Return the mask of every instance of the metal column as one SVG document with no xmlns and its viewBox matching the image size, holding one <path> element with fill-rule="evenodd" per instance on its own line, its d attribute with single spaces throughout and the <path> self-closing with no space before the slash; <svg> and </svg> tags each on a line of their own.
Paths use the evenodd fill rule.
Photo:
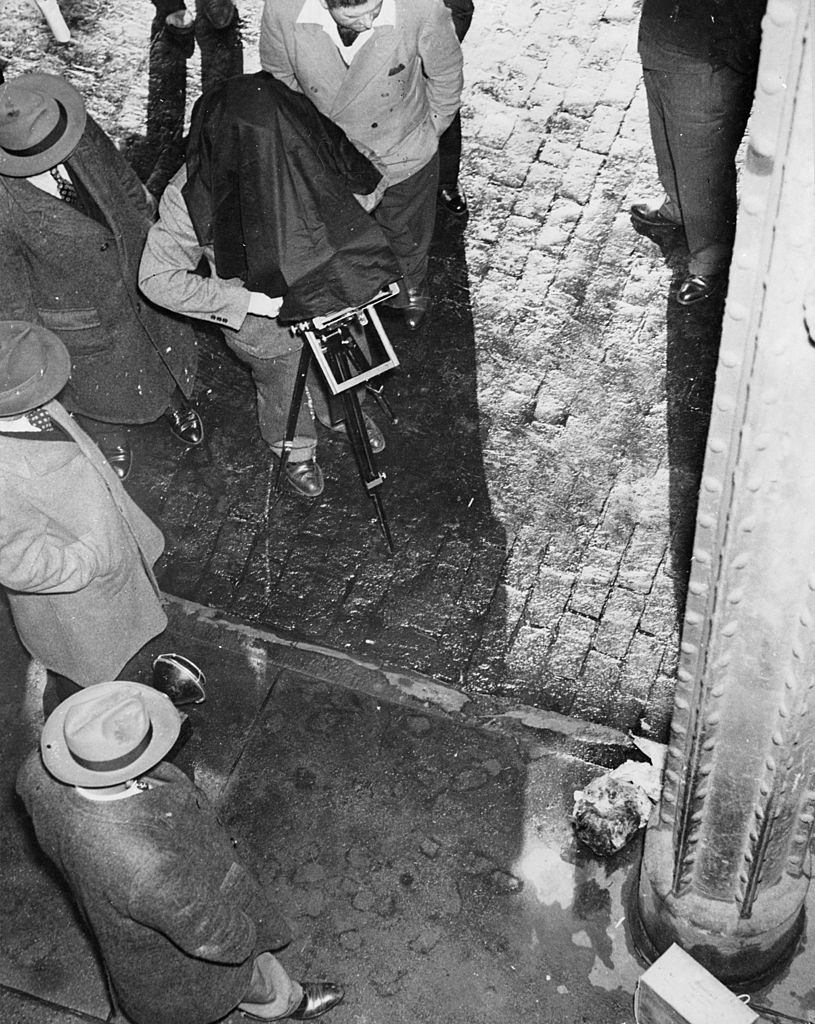
<svg viewBox="0 0 815 1024">
<path fill-rule="evenodd" d="M 663 797 L 647 831 L 638 894 L 640 944 L 653 956 L 675 941 L 723 980 L 744 982 L 773 972 L 793 948 L 802 924 L 815 808 L 815 644 L 815 350 L 804 320 L 807 293 L 815 287 L 815 178 L 812 49 L 813 6 L 810 0 L 771 0 L 763 24 L 762 53 L 741 199 L 699 506 Z"/>
</svg>

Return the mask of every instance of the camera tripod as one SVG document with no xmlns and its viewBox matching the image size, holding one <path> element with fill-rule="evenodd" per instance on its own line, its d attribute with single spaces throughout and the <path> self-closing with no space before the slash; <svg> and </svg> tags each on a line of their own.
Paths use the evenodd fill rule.
<svg viewBox="0 0 815 1024">
<path fill-rule="evenodd" d="M 373 306 L 399 293 L 398 285 L 392 284 L 364 305 L 348 308 L 326 317 L 318 317 L 291 325 L 291 332 L 304 340 L 289 409 L 286 431 L 276 478 L 276 489 L 281 489 L 284 470 L 291 452 L 309 371 L 313 360 L 318 364 L 332 395 L 342 397 L 346 429 L 364 489 L 373 502 L 381 529 L 390 553 L 394 551 L 392 536 L 379 489 L 386 475 L 379 471 L 372 451 L 359 400 L 358 389 L 364 385 L 393 423 L 398 421 L 385 397 L 383 386 L 371 383 L 374 378 L 400 364 Z M 357 337 L 369 322 L 374 327 L 383 359 L 373 364 L 361 349 Z"/>
</svg>

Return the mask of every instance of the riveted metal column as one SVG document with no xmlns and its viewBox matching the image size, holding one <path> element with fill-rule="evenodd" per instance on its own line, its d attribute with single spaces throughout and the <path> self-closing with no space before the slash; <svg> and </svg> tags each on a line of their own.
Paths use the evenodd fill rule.
<svg viewBox="0 0 815 1024">
<path fill-rule="evenodd" d="M 724 981 L 744 981 L 771 973 L 792 947 L 800 931 L 807 883 L 804 870 L 815 814 L 815 643 L 815 351 L 805 326 L 804 303 L 815 279 L 815 161 L 813 151 L 812 3 L 807 0 L 770 0 L 763 24 L 762 53 L 725 314 L 712 417 L 704 467 L 672 725 L 662 799 L 647 830 L 638 895 L 640 942 L 652 956 L 676 941 Z"/>
</svg>

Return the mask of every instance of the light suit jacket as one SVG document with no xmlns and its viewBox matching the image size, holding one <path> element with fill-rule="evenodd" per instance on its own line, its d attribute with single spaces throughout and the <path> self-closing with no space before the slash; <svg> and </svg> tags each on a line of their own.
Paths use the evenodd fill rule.
<svg viewBox="0 0 815 1024">
<path fill-rule="evenodd" d="M 167 622 L 152 569 L 165 544 L 161 532 L 130 498 L 95 444 L 55 400 L 44 407 L 73 441 L 44 441 L 0 435 L 0 583 L 6 588 L 15 625 L 25 648 L 47 667 L 82 685 L 113 679 L 146 642 L 165 628 Z"/>
<path fill-rule="evenodd" d="M 449 11 L 440 0 L 395 0 L 395 25 L 378 25 L 347 67 L 332 37 L 319 25 L 298 20 L 304 0 L 266 0 L 261 23 L 260 54 L 262 67 L 291 88 L 303 92 L 322 113 L 342 128 L 350 140 L 384 172 L 389 186 L 401 182 L 425 166 L 437 151 L 439 138 L 459 109 L 462 85 L 462 54 Z"/>
</svg>

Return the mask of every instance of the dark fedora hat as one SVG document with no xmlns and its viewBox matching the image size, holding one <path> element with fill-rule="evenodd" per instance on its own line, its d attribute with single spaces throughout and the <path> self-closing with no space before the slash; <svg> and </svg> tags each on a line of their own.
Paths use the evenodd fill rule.
<svg viewBox="0 0 815 1024">
<path fill-rule="evenodd" d="M 80 93 L 66 80 L 60 76 L 43 73 L 29 73 L 20 76 L 0 86 L 0 175 L 15 177 L 28 177 L 46 171 L 67 159 L 74 150 L 84 131 L 87 116 L 84 101 Z"/>
<path fill-rule="evenodd" d="M 23 321 L 0 321 L 0 417 L 8 417 L 22 414 L 50 400 L 62 389 L 70 374 L 71 362 L 69 353 L 62 341 L 52 332 L 38 325 Z"/>
</svg>

